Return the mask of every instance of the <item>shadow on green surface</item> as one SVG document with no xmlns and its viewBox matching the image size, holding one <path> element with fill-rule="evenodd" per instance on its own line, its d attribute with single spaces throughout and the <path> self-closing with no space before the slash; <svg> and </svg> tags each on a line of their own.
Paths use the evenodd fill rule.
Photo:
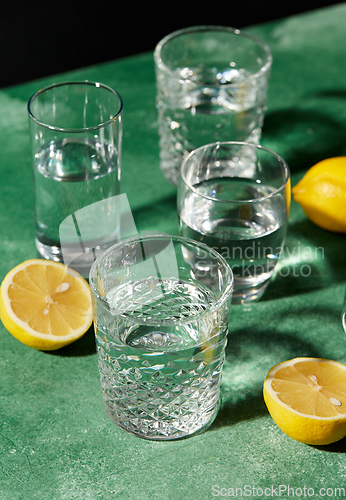
<svg viewBox="0 0 346 500">
<path fill-rule="evenodd" d="M 304 220 L 293 222 L 289 227 L 288 233 L 298 239 L 308 240 L 308 241 L 318 247 L 322 247 L 328 251 L 328 255 L 331 256 L 333 252 L 338 252 L 338 258 L 342 257 L 345 263 L 346 261 L 346 252 L 343 252 L 346 240 L 346 233 L 337 233 L 320 228 L 306 217 Z M 346 276 L 346 269 L 345 274 Z"/>
<path fill-rule="evenodd" d="M 48 354 L 59 356 L 70 357 L 75 357 L 88 356 L 96 354 L 96 347 L 95 340 L 93 324 L 81 338 L 74 342 L 62 348 L 55 351 L 44 351 Z"/>
<path fill-rule="evenodd" d="M 261 393 L 255 395 L 251 394 L 244 400 L 233 403 L 229 401 L 222 401 L 220 409 L 213 423 L 210 428 L 211 431 L 226 426 L 235 425 L 237 422 L 254 419 L 269 412 L 266 407 Z"/>
<path fill-rule="evenodd" d="M 222 403 L 218 414 L 209 430 L 214 430 L 224 426 L 231 426 L 241 421 L 254 419 L 262 415 L 268 414 L 262 395 L 263 382 L 270 368 L 276 364 L 285 360 L 301 356 L 314 357 L 323 357 L 321 353 L 315 348 L 311 342 L 305 341 L 290 334 L 281 333 L 258 326 L 252 326 L 251 330 L 244 328 L 232 331 L 226 349 L 226 359 L 223 370 L 223 377 L 221 387 L 221 393 Z"/>
<path fill-rule="evenodd" d="M 341 440 L 331 444 L 322 446 L 314 446 L 312 447 L 321 451 L 335 453 L 346 453 L 346 438 L 341 439 Z"/>
<path fill-rule="evenodd" d="M 316 290 L 340 283 L 346 282 L 346 254 L 345 250 L 346 234 L 333 233 L 320 228 L 307 219 L 289 225 L 283 257 L 278 264 L 280 270 L 273 278 L 261 301 L 275 300 L 283 297 L 287 297 Z"/>
<path fill-rule="evenodd" d="M 329 89 L 319 91 L 312 94 L 310 95 L 317 97 L 324 97 L 340 99 L 344 100 L 344 104 L 346 104 L 346 92 L 345 88 L 340 88 L 342 89 L 333 89 L 327 90 Z"/>
<path fill-rule="evenodd" d="M 345 138 L 346 134 L 345 127 L 343 123 L 332 118 L 326 114 L 320 113 L 314 110 L 295 108 L 297 109 L 281 109 L 267 112 L 264 122 L 261 144 L 266 147 L 272 149 L 286 160 L 292 173 L 298 172 L 310 167 L 323 159 L 334 156 L 342 155 L 345 151 Z"/>
<path fill-rule="evenodd" d="M 157 228 L 157 231 L 163 231 L 169 234 L 177 234 L 179 231 L 179 225 L 177 211 L 177 205 L 176 192 L 174 194 L 165 198 L 156 200 L 152 200 L 146 205 L 136 209 L 132 210 L 135 223 L 138 231 L 145 231 L 152 228 Z"/>
</svg>

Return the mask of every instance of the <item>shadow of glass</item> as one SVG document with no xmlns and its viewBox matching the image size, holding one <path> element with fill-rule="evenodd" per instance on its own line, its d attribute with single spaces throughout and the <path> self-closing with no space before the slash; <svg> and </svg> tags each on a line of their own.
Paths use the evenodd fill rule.
<svg viewBox="0 0 346 500">
<path fill-rule="evenodd" d="M 148 230 L 148 229 L 154 228 L 159 231 L 164 231 L 169 234 L 177 234 L 179 231 L 179 225 L 176 205 L 177 201 L 175 192 L 175 194 L 163 199 L 150 200 L 146 205 L 132 210 L 133 217 L 138 231 Z"/>
<path fill-rule="evenodd" d="M 270 368 L 281 361 L 301 356 L 321 357 L 321 353 L 309 342 L 300 339 L 292 335 L 279 333 L 273 330 L 253 326 L 251 330 L 243 328 L 235 331 L 231 331 L 226 349 L 226 356 L 224 364 L 221 386 L 221 405 L 217 416 L 209 430 L 214 430 L 224 426 L 230 426 L 242 421 L 254 419 L 262 415 L 268 414 L 262 395 L 263 382 Z"/>
<path fill-rule="evenodd" d="M 265 118 L 264 123 L 261 142 L 262 145 L 271 149 L 283 157 L 287 162 L 290 168 L 292 174 L 310 167 L 322 159 L 345 154 L 345 138 L 346 132 L 344 123 L 338 121 L 328 115 L 314 110 L 304 109 L 280 109 L 275 111 L 268 111 Z"/>
<path fill-rule="evenodd" d="M 346 234 L 332 233 L 318 227 L 307 219 L 290 224 L 284 249 L 272 279 L 261 301 L 266 301 L 300 294 L 342 283 L 346 281 L 346 254 L 345 250 Z"/>
<path fill-rule="evenodd" d="M 325 98 L 325 97 L 329 98 L 333 98 L 345 100 L 346 98 L 346 90 L 345 88 L 341 88 L 339 89 L 331 89 L 321 90 L 312 94 L 310 94 L 311 97 L 315 97 L 320 98 L 320 97 Z"/>
</svg>

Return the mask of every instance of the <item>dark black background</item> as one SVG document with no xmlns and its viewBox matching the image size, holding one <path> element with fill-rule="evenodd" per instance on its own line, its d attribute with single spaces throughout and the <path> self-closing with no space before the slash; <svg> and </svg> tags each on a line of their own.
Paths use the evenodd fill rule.
<svg viewBox="0 0 346 500">
<path fill-rule="evenodd" d="M 323 0 L 277 0 L 269 3 L 259 0 L 233 0 L 195 3 L 166 1 L 162 0 L 154 3 L 123 1 L 121 3 L 97 0 L 79 1 L 60 1 L 52 2 L 39 0 L 35 2 L 11 0 L 7 0 L 0 10 L 0 88 L 63 72 L 148 51 L 153 51 L 156 44 L 163 36 L 177 29 L 200 24 L 215 24 L 242 28 L 342 2 Z"/>
</svg>

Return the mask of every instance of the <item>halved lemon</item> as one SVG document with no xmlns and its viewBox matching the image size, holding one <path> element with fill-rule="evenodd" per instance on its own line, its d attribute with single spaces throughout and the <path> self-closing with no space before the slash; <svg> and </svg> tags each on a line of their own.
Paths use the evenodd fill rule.
<svg viewBox="0 0 346 500">
<path fill-rule="evenodd" d="M 296 358 L 276 365 L 269 372 L 264 382 L 263 391 L 264 399 L 268 409 L 274 421 L 282 431 L 292 438 L 303 443 L 314 445 L 323 445 L 332 443 L 341 439 L 346 436 L 346 366 L 336 361 L 318 358 Z"/>
<path fill-rule="evenodd" d="M 25 344 L 39 350 L 55 350 L 73 342 L 82 336 L 89 328 L 92 322 L 92 310 L 90 288 L 85 279 L 78 273 L 63 264 L 47 260 L 33 259 L 22 263 L 10 271 L 3 280 L 0 290 L 0 318 L 6 328 L 12 335 Z"/>
</svg>

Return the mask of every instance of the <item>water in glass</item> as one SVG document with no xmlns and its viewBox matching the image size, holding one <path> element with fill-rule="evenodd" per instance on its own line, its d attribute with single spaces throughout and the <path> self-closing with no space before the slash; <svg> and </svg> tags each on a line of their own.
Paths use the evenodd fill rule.
<svg viewBox="0 0 346 500">
<path fill-rule="evenodd" d="M 233 140 L 259 143 L 265 113 L 267 74 L 260 75 L 255 79 L 245 70 L 232 69 L 224 78 L 225 84 L 221 75 L 217 75 L 218 86 L 205 84 L 197 68 L 185 68 L 176 72 L 175 75 L 162 75 L 158 82 L 158 97 L 157 101 L 160 137 L 160 148 L 161 168 L 166 178 L 173 184 L 178 185 L 179 173 L 183 158 L 191 151 L 203 145 L 217 141 L 224 141 Z M 187 78 L 187 72 L 189 81 L 182 85 L 182 80 Z"/>
<path fill-rule="evenodd" d="M 193 187 L 199 191 L 190 190 L 182 201 L 179 210 L 180 223 L 182 235 L 202 242 L 218 251 L 227 261 L 231 267 L 234 275 L 235 289 L 233 295 L 233 301 L 249 301 L 260 297 L 272 275 L 282 248 L 287 227 L 286 206 L 286 201 L 283 193 L 277 193 L 273 196 L 269 196 L 276 189 L 252 179 L 232 177 L 221 177 L 209 179 Z M 234 200 L 234 203 L 220 203 L 220 201 Z M 240 203 L 246 200 L 255 200 L 251 203 Z"/>
<path fill-rule="evenodd" d="M 127 431 L 144 438 L 160 440 L 180 438 L 196 432 L 210 424 L 218 408 L 219 386 L 228 326 L 228 307 L 222 308 L 205 315 L 201 314 L 208 309 L 213 298 L 212 292 L 206 287 L 196 282 L 187 282 L 177 279 L 161 279 L 151 277 L 141 280 L 126 280 L 106 294 L 109 310 L 97 305 L 97 323 L 95 329 L 99 359 L 99 366 L 105 407 L 110 418 Z M 165 326 L 165 322 L 169 322 L 171 326 Z M 162 323 L 159 327 L 154 324 Z"/>
<path fill-rule="evenodd" d="M 34 176 L 35 180 L 36 240 L 36 245 L 41 255 L 54 260 L 62 260 L 59 232 L 60 225 L 64 219 L 84 207 L 119 194 L 117 152 L 114 147 L 106 142 L 101 143 L 68 138 L 58 142 L 53 141 L 45 145 L 35 156 Z M 88 270 L 95 257 L 92 251 L 96 248 L 98 252 L 116 241 L 117 237 L 116 231 L 110 234 L 106 223 L 103 228 L 101 219 L 97 225 L 98 237 L 95 241 L 95 226 L 90 222 L 90 234 L 86 234 L 84 227 L 83 236 L 84 250 L 90 248 L 89 258 L 87 252 L 83 255 L 87 262 L 83 262 L 83 266 Z M 65 248 L 64 260 L 72 263 L 81 252 L 80 245 L 80 236 L 76 230 L 74 237 Z M 71 255 L 67 254 L 69 247 Z"/>
</svg>

